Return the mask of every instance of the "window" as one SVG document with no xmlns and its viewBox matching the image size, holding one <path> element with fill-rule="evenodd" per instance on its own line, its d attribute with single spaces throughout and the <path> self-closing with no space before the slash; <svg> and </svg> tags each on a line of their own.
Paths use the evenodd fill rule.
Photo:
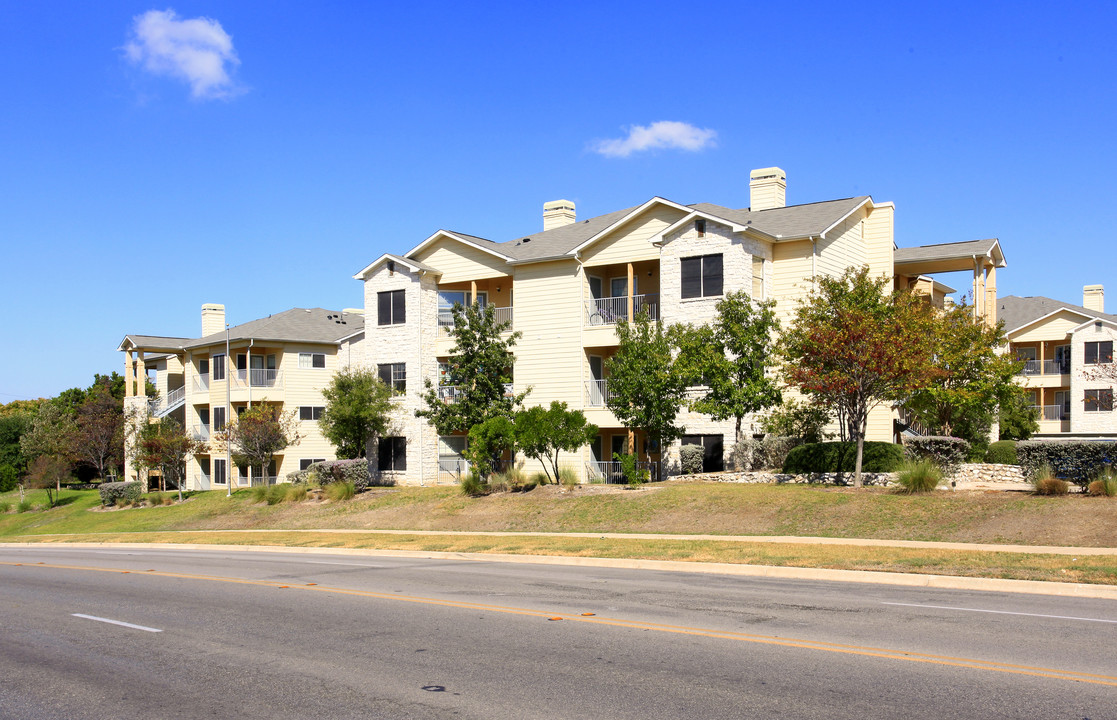
<svg viewBox="0 0 1117 720">
<path fill-rule="evenodd" d="M 318 369 L 325 368 L 325 354 L 321 353 L 299 353 L 299 368 L 313 368 Z"/>
<path fill-rule="evenodd" d="M 299 464 L 299 470 L 304 471 L 308 469 L 311 464 L 321 462 L 325 462 L 325 458 L 308 458 L 304 459 L 300 459 Z"/>
<path fill-rule="evenodd" d="M 752 297 L 755 299 L 763 299 L 764 262 L 764 258 L 759 256 L 752 256 Z"/>
<path fill-rule="evenodd" d="M 212 412 L 213 418 L 213 428 L 216 432 L 224 429 L 226 424 L 226 408 L 222 406 L 220 407 L 214 407 Z"/>
<path fill-rule="evenodd" d="M 226 459 L 213 459 L 213 484 L 223 485 L 227 484 L 227 474 Z"/>
<path fill-rule="evenodd" d="M 315 421 L 319 420 L 324 410 L 324 406 L 302 406 L 299 408 L 301 421 Z"/>
<path fill-rule="evenodd" d="M 406 363 L 391 363 L 389 364 L 378 364 L 378 373 L 381 380 L 384 384 L 393 389 L 396 394 L 403 394 L 406 390 Z"/>
<path fill-rule="evenodd" d="M 1113 409 L 1113 389 L 1097 389 L 1095 390 L 1085 390 L 1084 396 L 1085 412 L 1111 412 Z"/>
<path fill-rule="evenodd" d="M 378 447 L 378 471 L 406 471 L 406 437 L 384 437 L 379 440 Z"/>
<path fill-rule="evenodd" d="M 216 381 L 225 379 L 225 354 L 214 355 L 212 359 L 212 379 Z"/>
<path fill-rule="evenodd" d="M 200 359 L 198 363 L 198 370 L 199 374 L 204 375 L 209 374 L 209 358 L 205 359 Z"/>
<path fill-rule="evenodd" d="M 406 320 L 405 301 L 405 290 L 400 290 L 378 292 L 378 325 L 404 324 Z"/>
<path fill-rule="evenodd" d="M 691 298 L 717 296 L 722 295 L 723 279 L 723 271 L 722 254 L 688 258 L 682 258 L 681 263 L 681 274 L 682 298 Z"/>
<path fill-rule="evenodd" d="M 699 218 L 695 220 L 695 229 L 698 237 L 704 237 L 706 233 L 706 220 L 703 218 Z"/>
<path fill-rule="evenodd" d="M 198 408 L 198 413 L 199 421 L 202 426 L 207 428 L 210 424 L 210 411 L 208 407 Z"/>
<path fill-rule="evenodd" d="M 1085 357 L 1084 362 L 1089 365 L 1096 364 L 1107 364 L 1113 362 L 1113 341 L 1085 342 Z"/>
<path fill-rule="evenodd" d="M 681 445 L 695 445 L 702 446 L 704 450 L 703 457 L 703 472 L 718 472 L 724 470 L 723 435 L 684 435 L 681 439 Z"/>
</svg>

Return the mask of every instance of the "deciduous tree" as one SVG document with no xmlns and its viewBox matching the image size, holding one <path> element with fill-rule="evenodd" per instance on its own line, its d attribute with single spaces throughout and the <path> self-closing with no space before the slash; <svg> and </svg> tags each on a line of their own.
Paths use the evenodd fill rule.
<svg viewBox="0 0 1117 720">
<path fill-rule="evenodd" d="M 524 455 L 540 461 L 552 482 L 559 483 L 559 451 L 573 452 L 592 442 L 598 433 L 598 426 L 587 422 L 584 413 L 578 410 L 569 410 L 565 402 L 552 401 L 548 409 L 537 406 L 522 410 L 516 414 L 514 423 L 516 443 Z"/>
<path fill-rule="evenodd" d="M 140 470 L 159 470 L 162 478 L 162 489 L 166 489 L 166 481 L 172 482 L 177 489 L 181 501 L 186 462 L 195 455 L 205 452 L 206 444 L 188 435 L 180 424 L 172 418 L 164 418 L 157 422 L 146 416 L 143 421 L 133 426 L 137 435 L 133 444 L 133 461 Z"/>
<path fill-rule="evenodd" d="M 291 446 L 297 445 L 302 438 L 294 412 L 283 413 L 277 404 L 259 403 L 231 420 L 224 429 L 214 435 L 220 440 L 229 443 L 234 462 L 239 465 L 246 465 L 258 472 L 260 477 L 267 477 L 267 469 L 276 454 Z"/>
<path fill-rule="evenodd" d="M 928 383 L 933 340 L 933 308 L 924 300 L 906 291 L 885 292 L 889 278 L 874 279 L 866 267 L 859 269 L 850 268 L 839 278 L 821 277 L 817 289 L 796 307 L 792 325 L 783 336 L 781 345 L 784 361 L 783 375 L 789 383 L 821 399 L 840 413 L 857 445 L 854 484 L 860 488 L 865 431 L 869 412 L 881 404 L 905 398 Z"/>
<path fill-rule="evenodd" d="M 325 409 L 319 421 L 319 427 L 324 437 L 335 446 L 339 460 L 365 457 L 368 441 L 389 434 L 392 390 L 383 383 L 374 371 L 364 368 L 349 368 L 337 373 L 323 392 L 326 403 Z"/>
<path fill-rule="evenodd" d="M 122 401 L 113 397 L 107 383 L 101 385 L 96 384 L 88 391 L 82 403 L 76 408 L 70 442 L 71 455 L 74 459 L 95 469 L 99 478 L 106 478 L 106 470 L 111 467 L 119 467 L 123 460 L 124 419 Z"/>
</svg>

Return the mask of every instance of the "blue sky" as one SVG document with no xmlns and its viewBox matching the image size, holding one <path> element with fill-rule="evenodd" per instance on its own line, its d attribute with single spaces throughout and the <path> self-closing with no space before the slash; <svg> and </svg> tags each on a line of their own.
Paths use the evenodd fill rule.
<svg viewBox="0 0 1117 720">
<path fill-rule="evenodd" d="M 1115 262 L 1117 51 L 1111 37 L 1117 15 L 1113 4 L 937 3 L 897 11 L 901 3 L 571 3 L 173 2 L 7 3 L 0 32 L 0 239 L 6 306 L 0 320 L 0 401 L 50 395 L 124 366 L 116 347 L 126 333 L 197 336 L 201 303 L 222 302 L 234 324 L 293 307 L 359 307 L 362 288 L 350 275 L 385 251 L 402 252 L 442 227 L 502 241 L 540 230 L 543 202 L 570 198 L 582 219 L 663 196 L 676 201 L 748 206 L 748 170 L 777 164 L 787 171 L 789 205 L 863 194 L 897 204 L 896 240 L 900 247 L 999 236 L 1009 263 L 997 278 L 1001 294 L 1040 294 L 1079 303 L 1083 284 L 1105 283 L 1117 311 Z M 666 145 L 633 146 L 640 128 Z M 965 277 L 943 280 L 964 289 Z"/>
</svg>

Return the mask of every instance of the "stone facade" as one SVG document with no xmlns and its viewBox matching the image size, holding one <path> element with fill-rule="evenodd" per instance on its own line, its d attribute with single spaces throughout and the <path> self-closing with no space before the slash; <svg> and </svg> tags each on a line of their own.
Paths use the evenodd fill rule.
<svg viewBox="0 0 1117 720">
<path fill-rule="evenodd" d="M 1117 390 L 1117 379 L 1112 377 L 1096 378 L 1100 366 L 1084 364 L 1086 343 L 1112 341 L 1117 345 L 1117 328 L 1107 322 L 1100 321 L 1095 323 L 1090 323 L 1073 332 L 1071 338 L 1071 353 L 1072 361 L 1070 381 L 1071 414 L 1070 431 L 1074 433 L 1095 434 L 1117 434 L 1117 414 L 1113 411 L 1096 411 L 1086 412 L 1084 398 L 1087 390 L 1108 389 L 1112 391 Z M 1106 371 L 1111 373 L 1114 366 L 1110 365 Z"/>
</svg>

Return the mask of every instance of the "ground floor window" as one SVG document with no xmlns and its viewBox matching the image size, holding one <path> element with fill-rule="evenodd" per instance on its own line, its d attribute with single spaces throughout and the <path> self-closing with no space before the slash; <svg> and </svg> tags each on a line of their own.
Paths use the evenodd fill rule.
<svg viewBox="0 0 1117 720">
<path fill-rule="evenodd" d="M 703 472 L 718 472 L 724 470 L 724 437 L 720 435 L 684 435 L 681 439 L 681 445 L 697 445 L 703 447 Z"/>
<path fill-rule="evenodd" d="M 1113 410 L 1113 389 L 1097 389 L 1095 390 L 1085 390 L 1084 396 L 1085 412 L 1109 412 Z"/>
<path fill-rule="evenodd" d="M 299 460 L 299 467 L 300 471 L 304 471 L 308 469 L 310 465 L 316 463 L 321 462 L 325 462 L 325 458 L 305 458 Z"/>
<path fill-rule="evenodd" d="M 227 484 L 227 465 L 225 459 L 213 459 L 213 480 L 214 484 L 223 485 Z"/>
<path fill-rule="evenodd" d="M 382 437 L 378 444 L 378 471 L 406 471 L 406 437 Z"/>
</svg>

